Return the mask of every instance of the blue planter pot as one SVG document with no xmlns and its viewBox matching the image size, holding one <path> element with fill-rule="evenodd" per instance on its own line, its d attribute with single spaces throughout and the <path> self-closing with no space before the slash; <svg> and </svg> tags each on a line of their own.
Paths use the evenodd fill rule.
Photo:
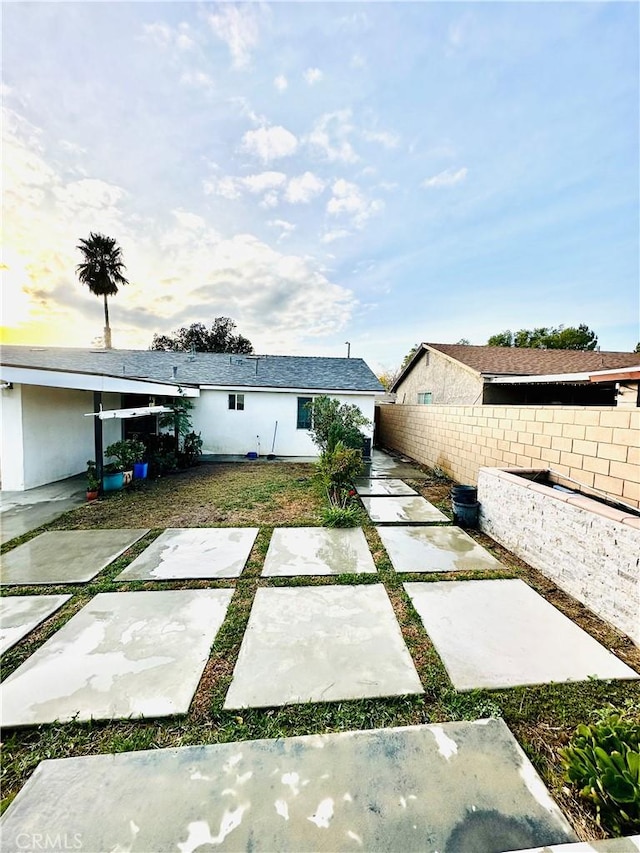
<svg viewBox="0 0 640 853">
<path fill-rule="evenodd" d="M 134 463 L 134 469 L 133 467 L 134 475 L 134 479 L 142 479 L 147 478 L 148 472 L 148 463 Z"/>
<path fill-rule="evenodd" d="M 123 489 L 124 481 L 124 476 L 123 472 L 116 472 L 118 473 L 104 474 L 103 477 L 103 491 L 105 492 L 119 490 Z"/>
</svg>

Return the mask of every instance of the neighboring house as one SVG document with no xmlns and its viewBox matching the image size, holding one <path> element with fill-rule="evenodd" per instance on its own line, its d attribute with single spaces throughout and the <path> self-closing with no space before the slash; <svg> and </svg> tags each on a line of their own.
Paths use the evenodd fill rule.
<svg viewBox="0 0 640 853">
<path fill-rule="evenodd" d="M 627 402 L 632 392 L 621 394 L 618 373 L 623 369 L 640 365 L 640 353 L 562 350 L 477 346 L 454 344 L 422 343 L 391 388 L 398 404 L 434 404 L 467 405 L 490 404 L 539 405 L 616 405 L 624 397 Z M 603 377 L 598 381 L 589 378 L 597 373 Z"/>
<path fill-rule="evenodd" d="M 1 473 L 3 490 L 24 490 L 85 471 L 88 458 L 94 458 L 94 418 L 83 416 L 90 412 L 160 405 L 183 394 L 191 398 L 193 428 L 203 436 L 203 454 L 245 454 L 260 448 L 261 454 L 270 454 L 275 434 L 274 452 L 279 456 L 317 456 L 317 450 L 310 437 L 308 404 L 314 397 L 325 394 L 358 407 L 373 423 L 375 398 L 383 388 L 363 359 L 257 355 L 241 355 L 123 350 L 96 350 L 8 346 L 1 348 L 0 369 L 2 388 Z M 103 420 L 103 447 L 136 430 L 142 421 Z"/>
</svg>

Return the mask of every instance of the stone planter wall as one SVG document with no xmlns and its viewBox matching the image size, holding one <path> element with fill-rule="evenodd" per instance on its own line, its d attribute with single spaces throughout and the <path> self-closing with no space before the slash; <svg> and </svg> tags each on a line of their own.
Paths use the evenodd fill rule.
<svg viewBox="0 0 640 853">
<path fill-rule="evenodd" d="M 517 475 L 517 469 L 481 468 L 478 475 L 478 499 L 480 503 L 480 526 L 483 531 L 535 568 L 603 619 L 626 634 L 640 647 L 640 518 L 609 507 L 587 497 L 570 495 L 536 483 Z"/>
</svg>

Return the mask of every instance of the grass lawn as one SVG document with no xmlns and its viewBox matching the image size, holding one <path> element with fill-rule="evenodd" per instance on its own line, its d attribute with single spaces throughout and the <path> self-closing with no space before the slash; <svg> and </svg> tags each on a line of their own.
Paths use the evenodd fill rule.
<svg viewBox="0 0 640 853">
<path fill-rule="evenodd" d="M 6 544 L 3 553 L 45 530 L 131 527 L 147 527 L 152 530 L 89 584 L 45 587 L 12 587 L 6 594 L 73 592 L 73 597 L 62 609 L 2 657 L 2 678 L 6 677 L 98 592 L 122 590 L 232 587 L 236 590 L 187 716 L 156 721 L 129 721 L 54 725 L 8 732 L 4 742 L 2 776 L 3 808 L 7 807 L 41 759 L 155 748 L 448 721 L 502 715 L 581 838 L 604 837 L 590 810 L 565 785 L 557 753 L 578 723 L 588 721 L 591 711 L 609 703 L 634 705 L 640 722 L 640 683 L 592 681 L 459 694 L 454 689 L 401 583 L 413 580 L 424 582 L 452 579 L 450 575 L 396 575 L 372 523 L 362 511 L 362 523 L 379 575 L 358 575 L 356 583 L 384 583 L 425 690 L 422 696 L 306 704 L 281 708 L 226 711 L 222 708 L 257 587 L 354 582 L 354 576 L 261 579 L 260 574 L 274 526 L 318 526 L 323 501 L 313 482 L 313 465 L 266 462 L 205 465 L 75 509 L 49 525 Z M 188 526 L 260 526 L 260 531 L 243 574 L 236 580 L 114 583 L 113 579 L 165 528 Z M 455 578 L 520 577 L 628 664 L 640 671 L 640 652 L 630 640 L 611 628 L 541 575 L 481 533 L 471 534 L 503 563 L 505 571 L 456 573 Z M 450 516 L 450 482 L 432 476 L 423 483 L 408 482 Z"/>
</svg>

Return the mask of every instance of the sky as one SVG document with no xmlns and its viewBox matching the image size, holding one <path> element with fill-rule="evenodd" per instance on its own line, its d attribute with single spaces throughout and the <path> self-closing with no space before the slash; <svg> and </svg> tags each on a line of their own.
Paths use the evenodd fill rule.
<svg viewBox="0 0 640 853">
<path fill-rule="evenodd" d="M 78 241 L 99 230 L 121 245 L 129 283 L 109 302 L 114 347 L 148 348 L 154 334 L 228 315 L 260 353 L 336 356 L 362 356 L 375 370 L 394 369 L 417 341 L 484 344 L 491 334 L 507 329 L 586 324 L 596 331 L 602 350 L 631 350 L 639 340 L 639 6 L 635 3 L 399 2 L 317 3 L 29 2 L 3 5 L 3 343 L 90 347 L 103 332 L 103 303 L 77 281 Z"/>
</svg>

